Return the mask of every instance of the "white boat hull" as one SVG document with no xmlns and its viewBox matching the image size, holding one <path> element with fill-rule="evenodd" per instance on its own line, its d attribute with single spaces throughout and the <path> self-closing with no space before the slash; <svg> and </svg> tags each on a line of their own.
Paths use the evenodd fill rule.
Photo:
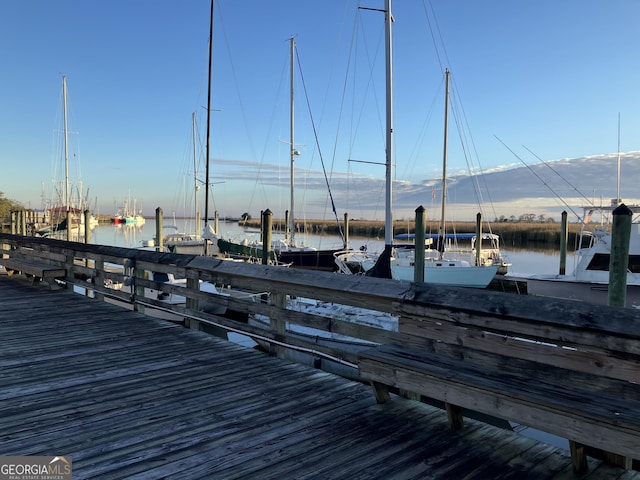
<svg viewBox="0 0 640 480">
<path fill-rule="evenodd" d="M 486 266 L 482 267 L 468 266 L 425 266 L 424 273 L 424 283 L 430 284 L 450 286 L 458 286 L 478 288 L 486 288 L 496 275 L 498 270 L 498 266 Z M 414 280 L 414 267 L 395 266 L 391 265 L 392 279 L 410 281 Z"/>
<path fill-rule="evenodd" d="M 527 283 L 527 290 L 529 295 L 534 295 L 575 300 L 600 305 L 608 305 L 608 284 L 600 283 L 583 282 L 577 281 L 570 276 L 552 275 L 545 276 L 541 275 L 536 275 L 525 279 Z M 626 303 L 626 307 L 636 308 L 640 308 L 640 285 L 627 285 Z"/>
</svg>

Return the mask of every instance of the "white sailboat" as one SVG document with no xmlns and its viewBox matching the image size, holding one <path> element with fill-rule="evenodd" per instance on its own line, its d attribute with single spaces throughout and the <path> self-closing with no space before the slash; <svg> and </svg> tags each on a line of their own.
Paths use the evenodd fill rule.
<svg viewBox="0 0 640 480">
<path fill-rule="evenodd" d="M 163 227 L 167 229 L 171 228 L 173 231 L 165 235 L 163 244 L 169 251 L 174 253 L 195 254 L 203 254 L 204 250 L 205 240 L 198 231 L 200 227 L 200 212 L 199 208 L 198 195 L 200 188 L 198 176 L 197 159 L 197 133 L 196 113 L 192 112 L 192 131 L 193 153 L 193 167 L 194 169 L 193 178 L 194 209 L 196 232 L 179 232 L 177 225 L 169 226 Z"/>
<path fill-rule="evenodd" d="M 367 275 L 404 280 L 413 281 L 415 265 L 414 251 L 396 249 L 393 245 L 392 194 L 393 137 L 392 66 L 392 16 L 387 14 L 386 25 L 386 133 L 385 244 L 384 251 L 376 258 L 365 252 L 352 251 L 336 253 L 336 262 L 342 272 L 347 273 L 357 270 L 365 271 Z M 444 247 L 445 229 L 446 179 L 448 128 L 449 77 L 450 73 L 447 69 L 445 73 L 446 81 L 443 166 L 442 183 L 442 206 L 440 228 L 436 249 L 429 249 L 425 259 L 424 274 L 424 282 L 430 284 L 484 288 L 492 281 L 498 270 L 498 265 L 489 265 L 477 266 L 446 251 Z M 385 10 L 390 11 L 390 4 L 388 0 Z"/>
<path fill-rule="evenodd" d="M 50 226 L 36 231 L 37 235 L 75 241 L 81 240 L 85 233 L 85 227 L 90 229 L 96 227 L 98 222 L 94 215 L 89 214 L 89 225 L 85 225 L 84 211 L 87 207 L 87 201 L 83 198 L 81 185 L 74 187 L 70 181 L 69 170 L 69 141 L 67 97 L 67 86 L 66 75 L 62 75 L 63 119 L 62 131 L 63 135 L 64 179 L 59 186 L 54 184 L 54 189 L 56 198 L 48 208 L 49 214 Z"/>
<path fill-rule="evenodd" d="M 319 249 L 295 242 L 295 159 L 300 153 L 295 146 L 294 133 L 295 135 L 294 94 L 295 60 L 295 37 L 290 37 L 290 138 L 289 142 L 290 178 L 290 208 L 286 228 L 285 238 L 272 241 L 272 250 L 278 263 L 293 268 L 300 268 L 316 270 L 336 271 L 338 268 L 334 260 L 334 254 L 343 249 Z M 218 245 L 220 252 L 232 255 L 238 255 L 246 258 L 255 257 L 261 258 L 263 247 L 262 242 L 245 242 L 239 244 L 218 238 Z"/>
</svg>

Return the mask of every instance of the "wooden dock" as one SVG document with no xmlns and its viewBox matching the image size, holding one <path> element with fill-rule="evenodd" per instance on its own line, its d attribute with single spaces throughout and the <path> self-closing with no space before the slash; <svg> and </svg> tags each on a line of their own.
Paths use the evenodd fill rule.
<svg viewBox="0 0 640 480">
<path fill-rule="evenodd" d="M 573 478 L 569 452 L 471 419 L 461 433 L 448 430 L 446 414 L 436 408 L 400 397 L 378 406 L 368 386 L 289 362 L 205 334 L 64 290 L 50 290 L 1 274 L 0 279 L 0 455 L 69 455 L 73 462 L 73 478 L 146 479 L 257 478 L 387 479 L 496 478 L 532 479 Z M 640 479 L 640 472 L 626 471 L 590 460 L 589 479 Z"/>
</svg>

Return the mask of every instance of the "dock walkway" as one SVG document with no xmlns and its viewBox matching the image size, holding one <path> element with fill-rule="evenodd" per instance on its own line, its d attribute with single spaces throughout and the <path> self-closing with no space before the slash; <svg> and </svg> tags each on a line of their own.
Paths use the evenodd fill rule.
<svg viewBox="0 0 640 480">
<path fill-rule="evenodd" d="M 336 479 L 498 479 L 574 479 L 569 452 L 469 419 L 463 432 L 448 431 L 446 415 L 440 410 L 402 397 L 378 406 L 368 386 L 280 359 L 193 330 L 63 290 L 52 291 L 1 275 L 0 285 L 0 455 L 64 455 L 73 458 L 73 478 L 146 479 L 170 478 L 193 479 L 298 479 L 309 478 Z M 618 469 L 590 459 L 589 479 L 639 479 L 640 473 Z"/>
</svg>

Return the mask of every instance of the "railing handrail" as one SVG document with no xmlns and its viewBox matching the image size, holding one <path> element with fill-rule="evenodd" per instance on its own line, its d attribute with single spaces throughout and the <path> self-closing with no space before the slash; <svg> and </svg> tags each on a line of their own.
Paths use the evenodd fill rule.
<svg viewBox="0 0 640 480">
<path fill-rule="evenodd" d="M 215 258 L 73 242 L 0 233 L 0 243 L 12 246 L 31 248 L 62 254 L 75 262 L 67 267 L 67 281 L 101 294 L 135 302 L 137 292 L 132 289 L 131 298 L 123 292 L 116 292 L 103 286 L 105 280 L 132 282 L 134 287 L 149 288 L 183 295 L 193 302 L 210 302 L 249 314 L 260 314 L 282 324 L 271 331 L 181 306 L 169 306 L 153 299 L 144 299 L 139 303 L 172 310 L 179 315 L 191 316 L 228 328 L 243 330 L 253 335 L 262 335 L 276 342 L 301 346 L 304 342 L 284 330 L 284 322 L 346 335 L 366 341 L 381 343 L 396 343 L 410 340 L 405 334 L 303 312 L 283 311 L 283 304 L 273 300 L 289 295 L 380 311 L 399 316 L 426 316 L 432 321 L 440 318 L 461 323 L 470 322 L 497 333 L 509 330 L 515 335 L 527 335 L 534 327 L 538 330 L 531 338 L 562 341 L 566 332 L 579 331 L 574 338 L 593 343 L 596 348 L 611 348 L 614 337 L 631 341 L 634 349 L 640 342 L 640 312 L 628 309 L 583 304 L 579 302 L 525 296 L 474 289 L 435 286 L 367 277 L 234 262 Z M 233 297 L 224 297 L 199 291 L 198 280 L 242 290 L 255 295 L 271 292 L 267 303 Z M 146 280 L 139 270 L 174 273 L 187 279 L 187 288 Z M 343 358 L 355 360 L 354 354 L 346 349 L 343 355 L 332 348 L 312 344 L 310 348 Z M 104 267 L 105 263 L 121 267 L 121 272 Z"/>
</svg>

